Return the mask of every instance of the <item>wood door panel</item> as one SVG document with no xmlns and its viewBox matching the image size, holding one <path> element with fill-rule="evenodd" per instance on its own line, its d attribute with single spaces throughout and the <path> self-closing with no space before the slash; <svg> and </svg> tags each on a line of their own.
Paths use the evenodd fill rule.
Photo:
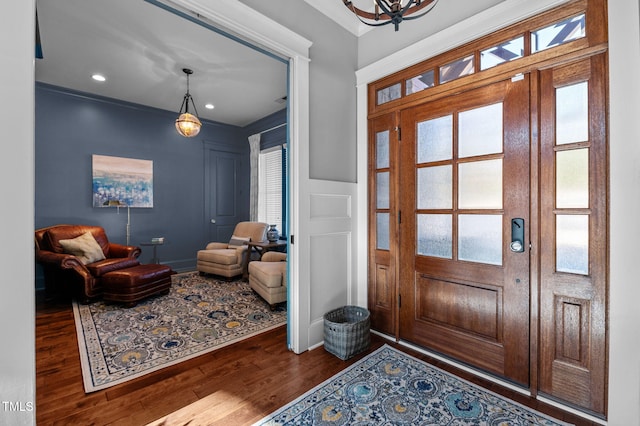
<svg viewBox="0 0 640 426">
<path fill-rule="evenodd" d="M 560 398 L 579 406 L 587 407 L 592 404 L 590 402 L 592 391 L 589 387 L 590 377 L 590 371 L 586 369 L 576 369 L 575 366 L 556 360 L 552 363 L 552 375 L 553 373 L 552 386 L 553 394 L 556 398 Z"/>
<path fill-rule="evenodd" d="M 450 260 L 433 258 L 418 256 L 415 260 L 415 269 L 420 271 L 424 276 L 434 278 L 446 276 L 455 281 L 459 281 L 463 282 L 468 280 L 471 276 L 474 283 L 491 283 L 503 278 L 504 273 L 504 269 L 500 266 L 476 264 L 469 262 L 460 261 L 454 262 Z"/>
<path fill-rule="evenodd" d="M 503 345 L 460 330 L 448 327 L 438 323 L 434 323 L 422 320 L 418 320 L 410 327 L 414 327 L 413 334 L 417 341 L 428 341 L 430 349 L 452 358 L 458 360 L 499 376 L 505 376 L 505 353 Z"/>
<path fill-rule="evenodd" d="M 503 81 L 402 112 L 401 121 L 403 136 L 400 145 L 402 199 L 400 233 L 401 237 L 400 272 L 401 307 L 400 312 L 400 337 L 510 380 L 525 385 L 529 384 L 529 251 L 518 253 L 509 251 L 512 218 L 524 218 L 526 239 L 529 235 L 529 77 L 521 79 Z M 458 206 L 458 167 L 498 160 L 501 165 L 501 205 L 486 208 L 478 207 L 463 209 Z M 502 142 L 498 151 L 486 150 L 474 155 L 458 156 L 458 125 L 471 114 L 500 104 L 500 127 L 496 131 Z M 482 241 L 477 237 L 463 234 L 457 220 L 471 215 L 500 217 L 498 257 L 484 263 L 482 252 L 471 257 L 477 261 L 459 260 L 458 252 L 464 238 Z M 417 170 L 451 164 L 452 174 L 452 200 L 450 209 L 418 209 Z M 418 215 L 451 215 L 451 257 L 421 254 L 417 252 Z M 428 128 L 431 119 L 452 116 L 452 157 L 417 163 L 420 129 Z M 422 138 L 422 148 L 432 146 Z M 469 139 L 468 128 L 464 134 Z M 528 247 L 528 239 L 522 243 Z"/>
<path fill-rule="evenodd" d="M 579 299 L 562 296 L 556 296 L 555 301 L 555 313 L 556 333 L 555 340 L 556 352 L 556 360 L 568 364 L 581 368 L 588 368 L 588 349 L 590 330 L 589 324 L 590 312 L 590 304 L 589 300 Z"/>
<path fill-rule="evenodd" d="M 456 282 L 430 279 L 420 274 L 416 279 L 416 311 L 417 319 L 437 323 L 444 327 L 476 335 L 485 340 L 500 342 L 502 338 L 501 333 L 502 311 L 501 307 L 502 291 L 501 287 L 483 287 Z"/>
<path fill-rule="evenodd" d="M 389 310 L 392 309 L 394 297 L 395 287 L 392 285 L 394 281 L 389 267 L 385 265 L 381 265 L 377 264 L 376 269 L 375 280 L 373 288 L 373 307 Z"/>
</svg>

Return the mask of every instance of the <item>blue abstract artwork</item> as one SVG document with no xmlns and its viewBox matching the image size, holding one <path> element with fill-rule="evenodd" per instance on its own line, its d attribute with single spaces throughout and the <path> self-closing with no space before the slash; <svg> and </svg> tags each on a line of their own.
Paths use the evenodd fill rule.
<svg viewBox="0 0 640 426">
<path fill-rule="evenodd" d="M 92 177 L 93 207 L 107 207 L 117 205 L 148 208 L 153 207 L 153 161 L 100 155 L 92 155 L 93 176 Z"/>
</svg>

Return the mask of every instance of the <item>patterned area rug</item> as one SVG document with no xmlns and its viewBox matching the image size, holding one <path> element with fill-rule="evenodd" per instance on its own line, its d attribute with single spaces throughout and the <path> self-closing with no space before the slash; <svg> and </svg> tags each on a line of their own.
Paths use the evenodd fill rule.
<svg viewBox="0 0 640 426">
<path fill-rule="evenodd" d="M 568 425 L 529 408 L 472 384 L 386 345 L 326 381 L 286 406 L 266 417 L 254 425 L 460 425 Z"/>
<path fill-rule="evenodd" d="M 130 309 L 118 304 L 108 304 L 102 301 L 86 305 L 73 303 L 85 390 L 87 393 L 113 386 L 163 368 L 220 348 L 285 324 L 287 319 L 286 306 L 280 305 L 274 310 L 243 281 L 230 282 L 199 276 L 197 272 L 173 275 L 170 294 L 146 299 Z"/>
</svg>

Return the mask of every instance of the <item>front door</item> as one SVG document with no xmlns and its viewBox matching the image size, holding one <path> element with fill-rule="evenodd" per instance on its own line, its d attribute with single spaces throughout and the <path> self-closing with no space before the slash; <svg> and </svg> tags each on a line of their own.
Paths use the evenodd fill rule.
<svg viewBox="0 0 640 426">
<path fill-rule="evenodd" d="M 529 385 L 529 361 L 530 291 L 529 280 L 530 174 L 529 163 L 530 149 L 529 76 L 514 78 L 410 108 L 401 113 L 400 168 L 400 275 L 400 338 L 417 344 L 522 385 Z"/>
</svg>

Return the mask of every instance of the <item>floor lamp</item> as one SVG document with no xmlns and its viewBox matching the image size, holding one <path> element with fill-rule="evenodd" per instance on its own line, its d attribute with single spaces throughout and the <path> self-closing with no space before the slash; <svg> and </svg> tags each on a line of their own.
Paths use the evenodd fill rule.
<svg viewBox="0 0 640 426">
<path fill-rule="evenodd" d="M 130 206 L 127 204 L 123 203 L 119 200 L 109 200 L 104 203 L 104 205 L 106 205 L 110 207 L 115 207 L 117 208 L 117 212 L 119 215 L 119 208 L 122 207 L 126 207 L 127 209 L 127 213 L 126 236 L 126 245 L 128 246 L 130 243 Z"/>
</svg>

